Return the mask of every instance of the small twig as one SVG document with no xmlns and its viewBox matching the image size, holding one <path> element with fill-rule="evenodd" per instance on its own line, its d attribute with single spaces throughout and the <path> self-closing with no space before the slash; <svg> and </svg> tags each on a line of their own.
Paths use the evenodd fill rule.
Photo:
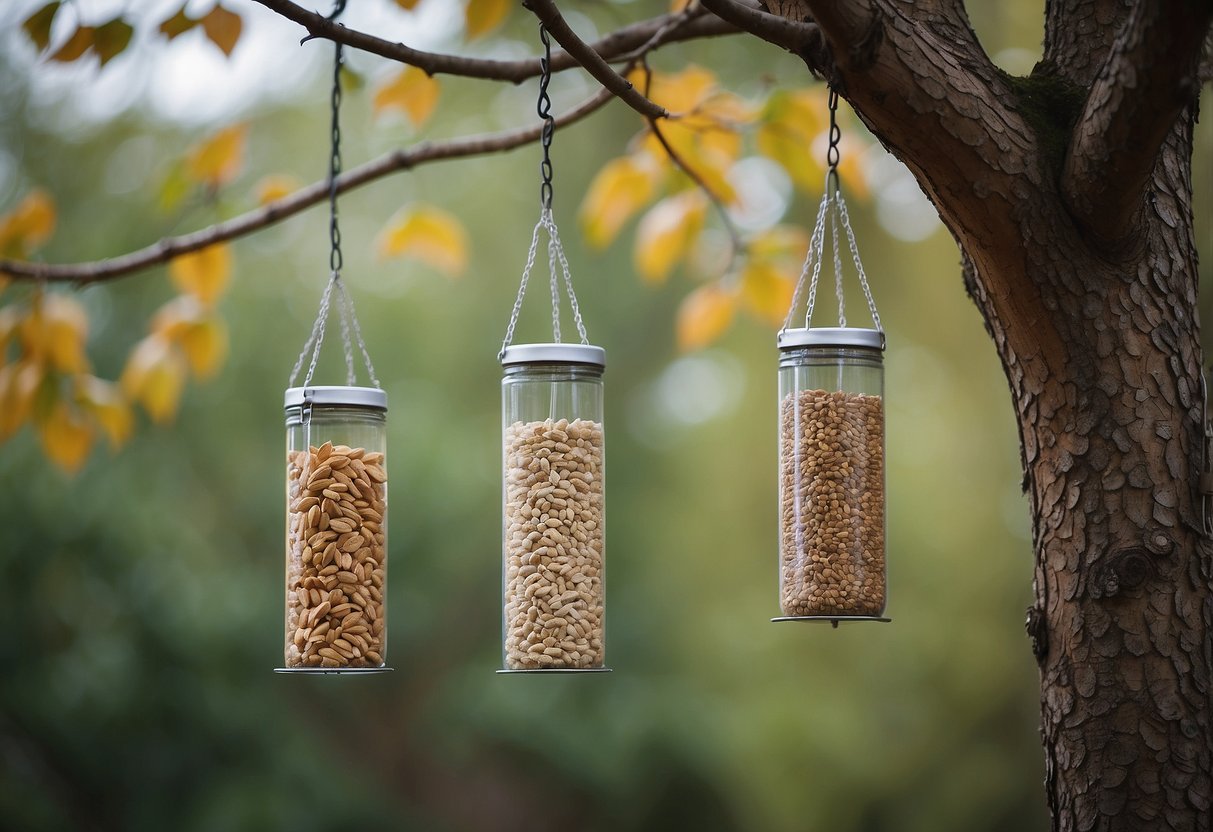
<svg viewBox="0 0 1213 832">
<path fill-rule="evenodd" d="M 618 73 L 596 52 L 578 36 L 568 25 L 552 0 L 524 0 L 524 4 L 544 25 L 551 35 L 564 49 L 571 56 L 608 90 L 650 121 L 655 119 L 669 117 L 668 111 L 650 100 L 642 94 L 622 75 Z"/>
<path fill-rule="evenodd" d="M 744 245 L 723 201 L 712 189 L 697 171 L 692 168 L 672 146 L 655 119 L 648 119 L 650 129 L 670 159 L 707 197 L 719 215 L 730 239 L 730 254 L 725 273 L 731 270 L 739 253 L 743 249 Z M 640 64 L 645 72 L 645 94 L 648 95 L 652 78 L 652 72 L 646 61 L 641 60 Z"/>
<path fill-rule="evenodd" d="M 85 284 L 110 280 L 168 261 L 177 256 L 240 237 L 283 220 L 329 198 L 329 184 L 326 178 L 281 199 L 222 223 L 188 234 L 165 238 L 149 246 L 121 256 L 98 261 L 73 264 L 48 264 L 0 259 L 0 274 L 11 278 Z M 540 138 L 542 124 L 530 127 L 434 143 L 426 142 L 390 153 L 348 171 L 336 179 L 336 193 L 343 193 L 398 171 L 410 169 L 429 162 L 501 152 L 528 144 Z M 556 119 L 557 128 L 574 123 L 598 109 L 614 97 L 607 91 L 601 91 Z"/>
<path fill-rule="evenodd" d="M 608 57 L 596 44 L 590 47 L 599 54 L 614 62 L 626 62 L 630 64 L 643 59 L 651 51 L 661 45 L 670 34 L 682 28 L 686 28 L 698 19 L 714 20 L 712 16 L 704 17 L 705 11 L 697 4 L 691 3 L 680 12 L 669 15 L 648 40 L 632 51 Z M 735 31 L 739 31 L 726 22 L 715 19 Z"/>
</svg>

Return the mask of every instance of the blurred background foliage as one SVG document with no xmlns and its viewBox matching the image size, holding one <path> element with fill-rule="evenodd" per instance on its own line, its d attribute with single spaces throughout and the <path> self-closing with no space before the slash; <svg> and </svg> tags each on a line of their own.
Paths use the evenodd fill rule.
<svg viewBox="0 0 1213 832">
<path fill-rule="evenodd" d="M 327 224 L 321 207 L 233 245 L 233 281 L 219 304 L 231 337 L 228 362 L 216 379 L 186 388 L 174 424 L 142 427 L 118 454 L 98 448 L 73 478 L 48 461 L 29 427 L 0 447 L 0 578 L 6 586 L 0 659 L 0 816 L 10 829 L 230 830 L 371 828 L 465 830 L 1017 830 L 1045 828 L 1035 666 L 1021 624 L 1031 596 L 1032 559 L 1014 423 L 999 363 L 961 286 L 956 247 L 903 171 L 877 147 L 862 152 L 867 199 L 852 198 L 852 217 L 887 331 L 890 625 L 776 626 L 775 349 L 769 324 L 740 316 L 712 348 L 685 353 L 675 341 L 676 310 L 696 281 L 681 273 L 656 286 L 635 277 L 629 234 L 597 252 L 578 233 L 575 210 L 598 169 L 622 152 L 641 123 L 619 103 L 555 137 L 556 203 L 591 338 L 609 350 L 609 676 L 540 678 L 493 675 L 500 662 L 499 368 L 495 359 L 536 213 L 538 148 L 418 169 L 358 190 L 342 200 L 346 276 L 390 403 L 389 676 L 344 678 L 275 676 L 282 649 L 283 388 L 327 277 Z M 0 11 L 0 212 L 37 186 L 54 196 L 59 230 L 40 256 L 59 263 L 115 255 L 255 206 L 254 183 L 265 173 L 317 180 L 327 160 L 327 48 L 256 6 L 239 4 L 248 29 L 229 60 L 203 42 L 148 45 L 141 36 L 105 70 L 40 62 L 16 29 L 31 5 Z M 374 119 L 370 89 L 350 92 L 344 114 L 346 167 L 412 141 L 532 123 L 534 90 L 443 78 L 443 98 L 423 132 L 404 120 Z M 88 351 L 99 375 L 116 379 L 153 311 L 175 295 L 165 267 L 74 293 L 90 316 Z M 379 258 L 374 239 L 386 220 L 411 202 L 432 203 L 460 219 L 471 238 L 467 274 L 457 281 L 426 265 Z M 652 64 L 671 72 L 691 61 L 713 69 L 729 89 L 803 85 L 805 69 L 769 46 L 738 37 L 662 49 Z M 184 149 L 223 124 L 248 123 L 246 172 L 216 196 L 165 212 L 159 200 Z M 1037 56 L 1042 3 L 971 3 L 973 21 L 993 57 L 1012 73 L 1028 72 Z M 459 23 L 430 0 L 396 36 L 436 48 L 457 48 Z M 516 12 L 495 38 L 466 49 L 501 56 L 533 54 L 533 23 Z M 604 30 L 643 13 L 638 2 L 569 13 L 577 28 Z M 786 189 L 786 223 L 811 226 L 817 196 Z M 557 112 L 593 90 L 576 72 L 553 84 Z M 523 314 L 522 340 L 544 337 L 543 292 Z M 374 57 L 351 55 L 352 69 L 374 80 L 399 70 Z M 1196 182 L 1209 185 L 1210 128 L 1201 125 Z M 1200 247 L 1209 252 L 1209 188 L 1198 185 Z M 340 379 L 335 348 L 318 376 Z M 19 302 L 29 290 L 10 286 L 0 303 Z M 382 19 L 407 17 L 383 1 Z"/>
</svg>

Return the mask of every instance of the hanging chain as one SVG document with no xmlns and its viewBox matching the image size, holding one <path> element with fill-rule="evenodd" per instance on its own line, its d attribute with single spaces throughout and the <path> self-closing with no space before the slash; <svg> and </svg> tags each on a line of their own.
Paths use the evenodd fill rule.
<svg viewBox="0 0 1213 832">
<path fill-rule="evenodd" d="M 829 131 L 828 135 L 829 143 L 827 151 L 827 163 L 830 175 L 837 179 L 837 169 L 840 158 L 839 144 L 841 137 L 841 130 L 837 123 L 837 111 L 839 96 L 834 88 L 830 86 L 828 98 L 829 118 Z"/>
<path fill-rule="evenodd" d="M 551 114 L 551 102 L 548 90 L 551 79 L 551 42 L 545 25 L 541 23 L 539 28 L 541 41 L 545 51 L 539 62 L 541 70 L 539 92 L 537 103 L 537 114 L 543 121 L 541 135 L 542 159 L 540 164 L 541 180 L 540 196 L 542 209 L 551 210 L 553 196 L 553 169 L 550 157 L 550 150 L 556 122 Z"/>
<path fill-rule="evenodd" d="M 560 283 L 562 277 L 573 315 L 574 322 L 582 345 L 590 345 L 572 282 L 570 268 L 552 211 L 553 187 L 553 169 L 550 156 L 550 149 L 555 128 L 555 120 L 551 113 L 551 101 L 548 90 L 551 79 L 551 42 L 545 25 L 540 24 L 540 38 L 545 51 L 540 60 L 541 73 L 536 111 L 543 122 L 541 134 L 542 159 L 540 165 L 541 180 L 540 195 L 541 215 L 533 231 L 531 241 L 517 294 L 499 356 L 499 360 L 512 342 L 531 273 L 537 257 L 540 229 L 546 230 L 550 290 L 552 305 L 552 326 L 554 343 L 562 343 L 560 316 Z"/>
<path fill-rule="evenodd" d="M 827 158 L 827 170 L 821 199 L 806 255 L 782 330 L 790 329 L 807 281 L 808 295 L 804 326 L 809 329 L 815 305 L 821 266 L 825 256 L 825 224 L 829 218 L 836 293 L 838 301 L 839 327 L 847 327 L 842 275 L 842 265 L 839 248 L 839 225 L 842 228 L 875 329 L 883 335 L 883 329 L 874 299 L 859 254 L 846 203 L 841 191 L 839 173 L 841 130 L 837 122 L 838 93 L 831 87 L 828 95 L 829 123 Z"/>
<path fill-rule="evenodd" d="M 330 271 L 339 274 L 343 265 L 343 257 L 341 247 L 341 235 L 338 220 L 337 181 L 342 169 L 341 150 L 340 111 L 342 100 L 341 73 L 343 66 L 343 44 L 336 40 L 331 93 L 331 134 L 329 178 L 330 236 L 331 245 L 330 256 Z M 342 13 L 346 4 L 346 0 L 337 0 L 334 10 L 328 19 L 335 22 L 336 18 Z"/>
<path fill-rule="evenodd" d="M 353 302 L 342 281 L 343 255 L 341 247 L 341 235 L 338 218 L 338 180 L 342 170 L 340 116 L 342 98 L 341 75 L 343 67 L 343 44 L 335 40 L 335 47 L 330 101 L 331 113 L 330 149 L 328 179 L 330 216 L 330 277 L 323 292 L 319 310 L 311 332 L 291 373 L 288 386 L 294 386 L 305 361 L 310 356 L 303 386 L 310 386 L 319 358 L 334 294 L 336 295 L 346 369 L 347 385 L 354 386 L 357 382 L 353 345 L 356 340 L 370 380 L 376 388 L 381 387 L 376 375 L 357 320 Z M 347 0 L 336 0 L 333 11 L 327 19 L 335 22 L 345 9 Z"/>
<path fill-rule="evenodd" d="M 838 94 L 833 87 L 829 87 L 828 99 L 829 121 L 827 160 L 828 169 L 827 188 L 832 185 L 835 192 L 838 188 L 838 180 L 837 169 L 840 158 L 839 146 L 841 131 L 837 123 Z M 838 222 L 837 210 L 829 214 L 835 279 L 835 287 L 839 312 L 839 327 L 846 327 L 845 308 L 845 299 L 842 274 L 842 266 L 838 250 Z"/>
</svg>

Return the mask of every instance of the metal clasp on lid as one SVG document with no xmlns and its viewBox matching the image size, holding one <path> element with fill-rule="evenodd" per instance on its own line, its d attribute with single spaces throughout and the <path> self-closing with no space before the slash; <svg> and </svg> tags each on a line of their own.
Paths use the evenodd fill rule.
<svg viewBox="0 0 1213 832">
<path fill-rule="evenodd" d="M 306 426 L 310 424 L 310 420 L 313 403 L 313 389 L 305 387 L 303 391 L 303 401 L 301 405 L 301 416 L 302 424 Z"/>
</svg>

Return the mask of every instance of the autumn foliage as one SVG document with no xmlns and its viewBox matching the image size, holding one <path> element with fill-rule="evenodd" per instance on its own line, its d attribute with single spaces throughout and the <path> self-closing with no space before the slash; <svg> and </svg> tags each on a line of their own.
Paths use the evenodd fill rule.
<svg viewBox="0 0 1213 832">
<path fill-rule="evenodd" d="M 656 287 L 681 274 L 690 282 L 674 323 L 678 347 L 689 351 L 714 343 L 742 314 L 774 328 L 784 321 L 809 237 L 802 228 L 776 224 L 740 232 L 732 216 L 743 207 L 735 165 L 756 156 L 780 166 L 795 189 L 811 198 L 819 194 L 824 176 L 826 98 L 824 89 L 768 89 L 749 99 L 723 88 L 712 70 L 689 64 L 676 73 L 636 68 L 628 80 L 672 115 L 656 124 L 637 119 L 637 131 L 623 154 L 604 162 L 585 194 L 577 215 L 585 240 L 596 250 L 612 245 L 631 227 L 634 268 L 640 280 Z M 158 424 L 174 418 L 187 379 L 213 377 L 228 355 L 228 338 L 220 301 L 238 269 L 229 244 L 221 243 L 172 258 L 166 271 L 175 294 L 152 315 L 145 336 L 133 345 L 117 381 L 93 376 L 87 352 L 88 311 L 70 291 L 37 287 L 0 300 L 0 441 L 29 423 L 38 431 L 48 456 L 68 472 L 80 468 L 100 435 L 117 448 L 132 434 L 137 408 Z M 404 257 L 453 279 L 465 273 L 471 256 L 469 235 L 459 219 L 439 206 L 416 203 L 403 206 L 380 230 L 375 245 L 380 258 Z M 51 1 L 24 21 L 23 30 L 50 61 L 96 60 L 100 67 L 119 56 L 131 42 L 134 27 L 122 15 L 108 20 L 87 20 L 84 6 Z M 193 193 L 208 197 L 242 187 L 249 144 L 258 141 L 247 123 L 226 125 L 189 147 L 173 165 L 159 196 L 169 210 Z M 405 119 L 414 132 L 423 130 L 442 101 L 442 83 L 416 66 L 385 71 L 368 91 L 376 123 Z M 29 259 L 54 232 L 56 211 L 52 195 L 34 188 L 0 218 L 0 258 Z M 185 4 L 155 25 L 158 36 L 170 41 L 185 36 L 201 36 L 229 57 L 238 46 L 244 27 L 240 12 L 218 1 L 200 14 L 196 4 Z M 465 0 L 464 37 L 469 41 L 488 37 L 519 12 L 510 0 Z M 304 185 L 294 174 L 270 171 L 246 189 L 248 207 L 271 205 Z M 840 176 L 853 194 L 865 193 L 858 152 L 844 152 Z M 393 0 L 407 14 L 420 0 Z M 375 129 L 369 125 L 347 125 L 347 129 Z"/>
</svg>

